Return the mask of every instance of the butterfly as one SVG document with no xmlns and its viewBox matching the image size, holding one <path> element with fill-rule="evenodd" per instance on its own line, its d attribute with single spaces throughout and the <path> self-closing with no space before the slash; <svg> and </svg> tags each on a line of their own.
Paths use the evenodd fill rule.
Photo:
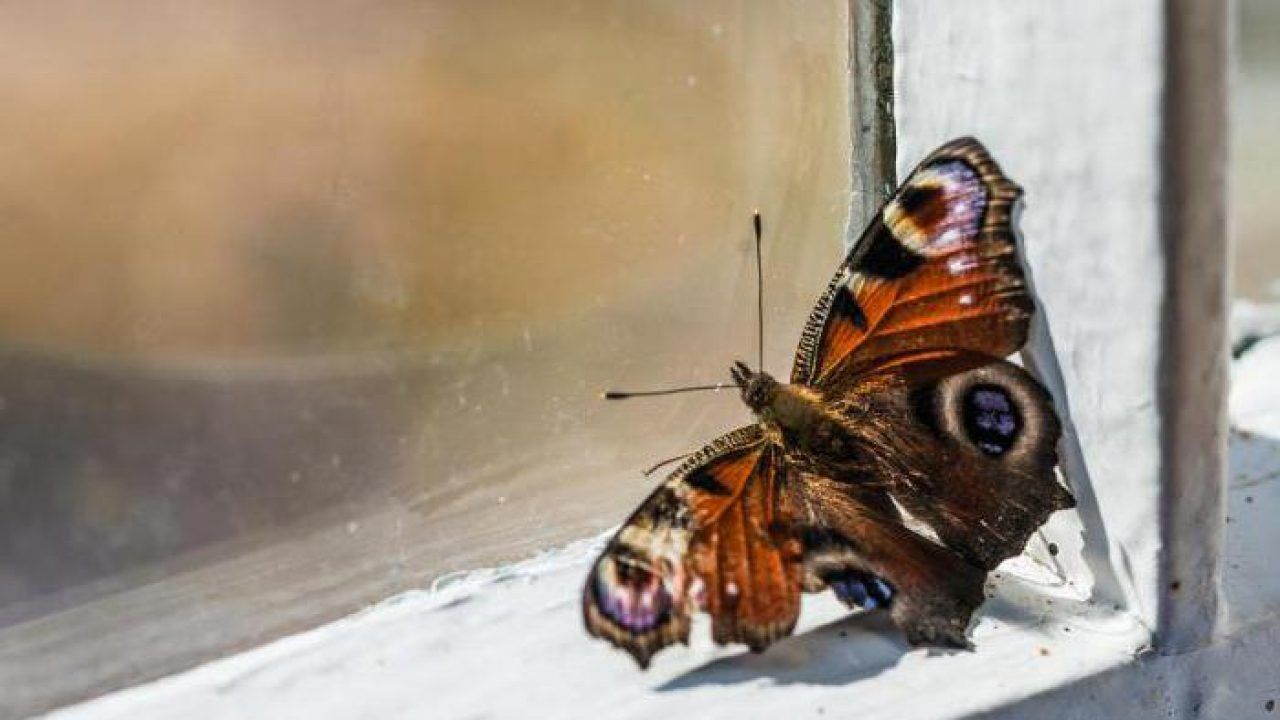
<svg viewBox="0 0 1280 720">
<path fill-rule="evenodd" d="M 1055 477 L 1060 426 L 1050 394 L 1024 369 L 1004 359 L 1024 346 L 1034 308 L 1017 255 L 1011 216 L 1023 190 L 1006 176 L 979 141 L 961 137 L 938 148 L 917 166 L 875 217 L 840 266 L 804 326 L 788 384 L 737 361 L 730 373 L 757 422 L 724 434 L 689 457 L 633 512 L 594 562 L 582 593 L 587 632 L 629 652 L 643 669 L 664 646 L 688 641 L 692 613 L 706 611 L 717 644 L 744 643 L 755 652 L 791 633 L 799 616 L 801 593 L 830 590 L 850 608 L 885 608 L 910 643 L 967 648 L 966 627 L 983 600 L 986 575 L 1003 560 L 1021 553 L 1030 537 L 1053 512 L 1075 506 L 1073 496 Z"/>
</svg>

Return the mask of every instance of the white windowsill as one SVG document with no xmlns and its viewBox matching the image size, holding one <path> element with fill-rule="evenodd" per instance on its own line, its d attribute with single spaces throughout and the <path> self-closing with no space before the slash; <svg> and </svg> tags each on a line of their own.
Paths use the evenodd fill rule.
<svg viewBox="0 0 1280 720">
<path fill-rule="evenodd" d="M 400 595 L 343 620 L 155 682 L 115 693 L 52 714 L 61 720 L 117 718 L 286 717 L 816 717 L 820 715 L 907 718 L 963 717 L 1002 709 L 1012 716 L 1034 709 L 1042 717 L 1090 717 L 1108 706 L 1131 717 L 1182 715 L 1225 718 L 1246 710 L 1262 711 L 1272 689 L 1257 671 L 1280 632 L 1280 581 L 1268 570 L 1280 531 L 1268 518 L 1280 501 L 1280 424 L 1250 417 L 1233 440 L 1224 583 L 1228 636 L 1196 654 L 1168 658 L 1143 655 L 1150 633 L 1130 615 L 1081 601 L 1076 590 L 1027 558 L 1014 559 L 993 576 L 994 597 L 984 605 L 972 633 L 974 652 L 947 652 L 908 648 L 882 613 L 849 614 L 828 595 L 807 597 L 797 633 L 760 655 L 711 645 L 705 623 L 695 625 L 692 645 L 661 652 L 648 672 L 640 672 L 626 655 L 584 634 L 579 613 L 579 586 L 604 537 L 579 542 L 511 566 L 447 577 L 436 589 Z M 1235 367 L 1234 406 L 1274 390 L 1269 381 L 1280 369 L 1280 337 L 1262 342 Z"/>
<path fill-rule="evenodd" d="M 849 614 L 828 595 L 807 597 L 797 634 L 757 656 L 739 647 L 717 648 L 710 642 L 705 625 L 695 627 L 692 647 L 664 651 L 644 673 L 624 654 L 586 636 L 581 626 L 578 596 L 587 567 L 604 538 L 577 543 L 514 566 L 466 574 L 436 590 L 398 596 L 344 620 L 150 684 L 104 697 L 58 714 L 59 718 L 170 717 L 178 706 L 186 717 L 455 717 L 498 716 L 593 717 L 739 715 L 744 706 L 753 714 L 795 717 L 857 706 L 869 716 L 920 717 L 958 716 L 994 707 L 1128 663 L 1149 635 L 1128 616 L 1088 605 L 1028 560 L 1006 566 L 972 633 L 974 653 L 910 649 L 882 613 Z"/>
</svg>

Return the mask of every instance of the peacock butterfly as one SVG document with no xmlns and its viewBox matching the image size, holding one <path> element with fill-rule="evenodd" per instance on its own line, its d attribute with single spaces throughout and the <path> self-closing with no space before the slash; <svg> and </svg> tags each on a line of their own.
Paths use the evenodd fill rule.
<svg viewBox="0 0 1280 720">
<path fill-rule="evenodd" d="M 689 457 L 630 516 L 591 568 L 582 596 L 586 630 L 628 651 L 643 668 L 662 647 L 687 640 L 693 611 L 707 611 L 716 643 L 742 642 L 757 652 L 792 631 L 799 614 L 801 593 L 831 589 L 848 607 L 887 607 L 910 643 L 965 647 L 969 619 L 983 601 L 985 576 L 1002 560 L 1018 554 L 1052 512 L 1074 506 L 1074 498 L 1054 477 L 1060 428 L 1050 395 L 1028 372 L 1003 359 L 1023 347 L 1034 308 L 1018 260 L 1010 213 L 1023 191 L 1004 174 L 978 140 L 964 138 L 947 143 L 928 156 L 885 204 L 840 266 L 805 324 L 788 384 L 738 361 L 730 373 L 757 422 L 723 435 Z M 909 528 L 904 512 L 931 532 Z"/>
</svg>

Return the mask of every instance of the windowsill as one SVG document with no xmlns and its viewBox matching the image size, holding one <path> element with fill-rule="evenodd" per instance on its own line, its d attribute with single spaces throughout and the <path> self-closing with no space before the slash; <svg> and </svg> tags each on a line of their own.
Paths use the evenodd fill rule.
<svg viewBox="0 0 1280 720">
<path fill-rule="evenodd" d="M 432 590 L 399 595 L 346 619 L 172 676 L 54 713 L 60 719 L 169 717 L 180 706 L 184 717 L 412 717 L 529 716 L 576 717 L 751 716 L 798 717 L 856 712 L 863 717 L 962 717 L 1003 708 L 1011 717 L 1032 710 L 1052 716 L 1099 712 L 1106 708 L 1218 717 L 1262 707 L 1271 698 L 1250 696 L 1250 668 L 1265 667 L 1280 626 L 1280 581 L 1267 568 L 1279 531 L 1269 518 L 1280 499 L 1280 430 L 1253 422 L 1232 438 L 1232 469 L 1223 581 L 1228 633 L 1220 642 L 1188 656 L 1143 656 L 1150 634 L 1128 614 L 1082 601 L 1075 589 L 1026 557 L 1012 560 L 993 575 L 994 597 L 983 606 L 971 635 L 976 649 L 970 653 L 910 649 L 882 613 L 848 614 L 829 594 L 807 597 L 797 633 L 760 655 L 711 645 L 705 622 L 695 624 L 691 647 L 676 647 L 659 654 L 649 672 L 640 672 L 626 655 L 588 637 L 582 629 L 578 600 L 581 581 L 605 537 L 581 541 L 515 565 L 446 577 Z M 1237 372 L 1236 398 L 1268 391 L 1271 371 Z M 1259 344 L 1251 364 L 1280 367 L 1280 338 Z M 1232 684 L 1214 680 L 1230 671 Z"/>
<path fill-rule="evenodd" d="M 676 647 L 660 654 L 648 672 L 639 671 L 628 657 L 583 633 L 577 599 L 581 581 L 603 539 L 577 543 L 510 567 L 466 574 L 436 590 L 400 595 L 350 618 L 159 681 L 59 712 L 58 718 L 160 717 L 181 706 L 187 716 L 330 717 L 409 715 L 441 717 L 543 715 L 552 717 L 639 715 L 661 716 L 668 710 L 705 717 L 736 708 L 788 718 L 854 706 L 874 717 L 877 709 L 897 717 L 959 716 L 996 707 L 1130 663 L 1146 642 L 1149 633 L 1125 614 L 1089 605 L 1030 561 L 1015 560 L 994 583 L 995 597 L 987 602 L 972 633 L 974 652 L 950 652 L 909 648 L 881 612 L 849 614 L 828 595 L 808 597 L 795 635 L 760 655 L 712 645 L 705 627 L 695 624 L 691 648 Z"/>
</svg>

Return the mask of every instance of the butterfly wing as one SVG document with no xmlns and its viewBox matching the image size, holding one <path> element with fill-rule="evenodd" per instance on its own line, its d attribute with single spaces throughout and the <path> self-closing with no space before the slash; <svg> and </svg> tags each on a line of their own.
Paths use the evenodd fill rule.
<svg viewBox="0 0 1280 720">
<path fill-rule="evenodd" d="M 944 543 L 974 565 L 989 570 L 1007 558 L 1021 553 L 1030 537 L 1054 511 L 1074 507 L 1074 498 L 1057 480 L 1054 472 L 1061 429 L 1049 393 L 1024 369 L 1007 361 L 959 354 L 960 362 L 923 353 L 851 380 L 831 393 L 831 410 L 844 416 L 866 453 L 859 475 L 874 477 L 911 516 L 930 526 Z M 972 365 L 972 369 L 954 372 L 955 366 Z"/>
<path fill-rule="evenodd" d="M 609 543 L 588 576 L 583 598 L 584 618 L 588 632 L 628 651 L 643 668 L 655 652 L 674 642 L 687 642 L 691 612 L 702 608 L 712 615 L 713 636 L 717 643 L 742 642 L 758 651 L 791 631 L 798 615 L 802 573 L 797 542 L 774 531 L 784 468 L 776 446 L 766 439 L 760 426 L 748 426 L 721 437 L 686 461 L 638 508 Z"/>
<path fill-rule="evenodd" d="M 805 327 L 791 380 L 818 388 L 860 438 L 868 456 L 860 479 L 886 483 L 894 499 L 970 562 L 987 569 L 1022 550 L 1028 538 L 1052 512 L 1075 504 L 1053 475 L 1060 429 L 1049 394 L 1024 370 L 1001 360 L 1024 345 L 1033 307 L 1018 260 L 1010 215 L 1022 189 L 1008 179 L 979 142 L 966 138 L 947 143 L 923 161 L 878 214 L 840 268 Z"/>
<path fill-rule="evenodd" d="M 982 145 L 972 138 L 965 138 L 945 144 L 923 161 L 872 221 L 837 272 L 804 327 L 791 376 L 792 383 L 820 386 L 894 362 L 897 357 L 928 352 L 957 364 L 1004 357 L 1022 347 L 1033 308 L 1017 259 L 1010 213 L 1022 189 L 1006 177 Z"/>
<path fill-rule="evenodd" d="M 912 644 L 923 643 L 964 647 L 966 628 L 973 613 L 982 602 L 985 572 L 973 566 L 951 550 L 903 526 L 892 506 L 886 507 L 878 494 L 859 486 L 807 472 L 785 487 L 783 510 L 804 549 L 805 585 L 808 592 L 830 587 L 844 603 L 870 609 L 889 606 L 893 618 Z"/>
</svg>

